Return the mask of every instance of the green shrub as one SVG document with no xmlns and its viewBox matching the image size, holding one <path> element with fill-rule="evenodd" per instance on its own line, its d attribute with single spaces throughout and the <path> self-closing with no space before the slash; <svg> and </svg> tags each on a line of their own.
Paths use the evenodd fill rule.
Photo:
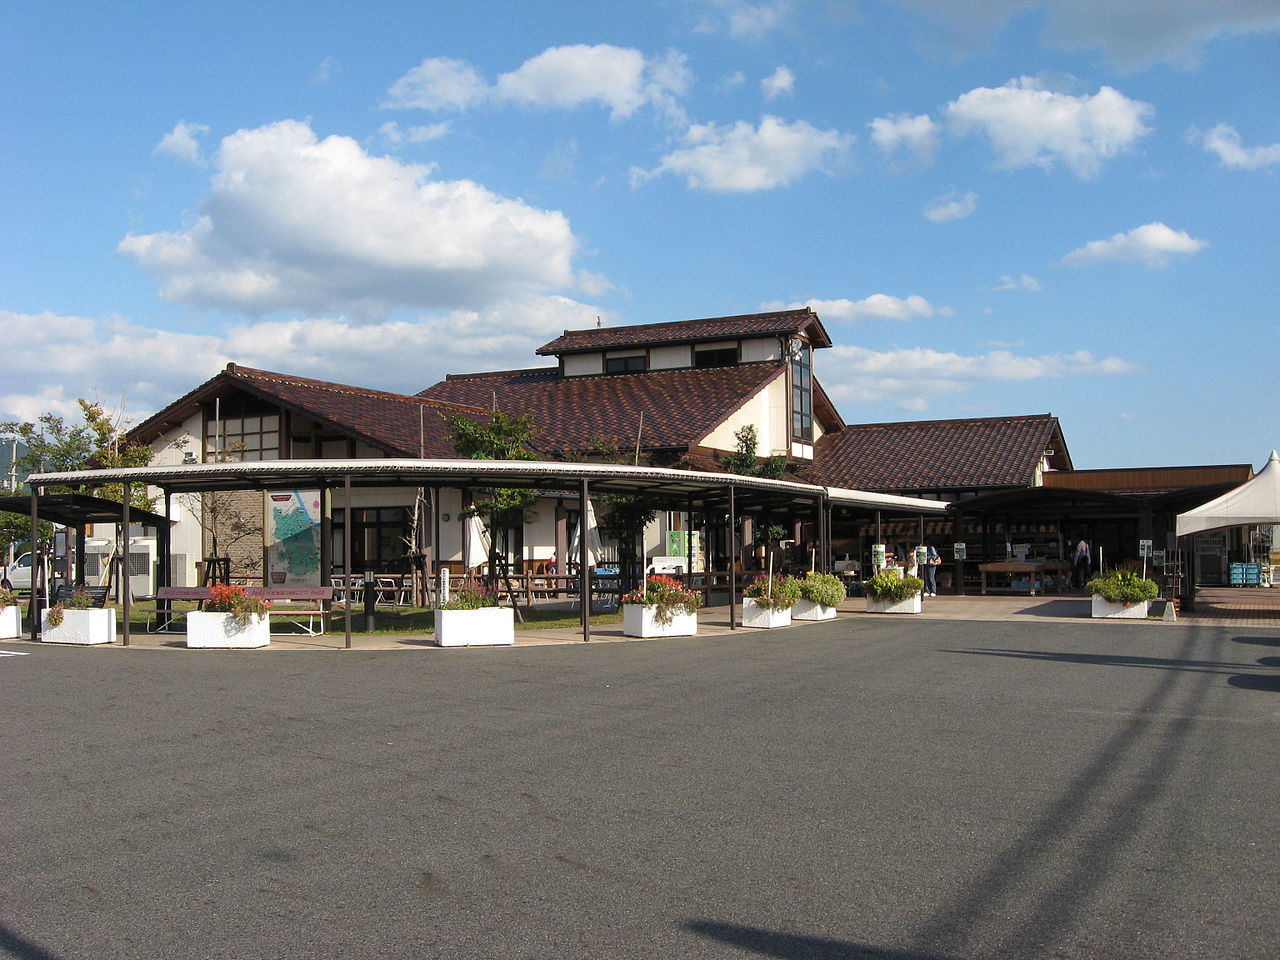
<svg viewBox="0 0 1280 960">
<path fill-rule="evenodd" d="M 796 579 L 788 575 L 770 577 L 766 574 L 756 578 L 744 591 L 744 597 L 754 600 L 760 607 L 772 611 L 788 610 L 800 597 L 800 584 Z"/>
<path fill-rule="evenodd" d="M 472 610 L 498 606 L 499 594 L 496 586 L 469 577 L 453 589 L 447 602 L 442 605 L 441 609 L 450 610 Z"/>
<path fill-rule="evenodd" d="M 1159 587 L 1153 580 L 1143 578 L 1133 571 L 1126 569 L 1116 569 L 1110 573 L 1092 578 L 1086 585 L 1086 589 L 1089 593 L 1099 595 L 1109 602 L 1128 605 L 1156 599 L 1159 594 Z"/>
<path fill-rule="evenodd" d="M 800 598 L 827 607 L 835 607 L 845 598 L 846 592 L 843 582 L 837 577 L 831 574 L 821 573 L 811 571 L 799 582 Z"/>
<path fill-rule="evenodd" d="M 10 606 L 14 606 L 18 605 L 18 600 L 16 595 L 10 590 L 0 587 L 0 610 L 4 609 Z"/>
<path fill-rule="evenodd" d="M 921 593 L 924 587 L 924 580 L 914 576 L 899 576 L 886 570 L 878 573 L 864 582 L 863 586 L 867 597 L 877 601 L 900 602 Z"/>
</svg>

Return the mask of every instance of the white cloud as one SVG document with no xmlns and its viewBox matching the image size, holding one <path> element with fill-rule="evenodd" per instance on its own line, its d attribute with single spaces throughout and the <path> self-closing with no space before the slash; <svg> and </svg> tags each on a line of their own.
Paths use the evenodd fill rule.
<svg viewBox="0 0 1280 960">
<path fill-rule="evenodd" d="M 858 301 L 846 299 L 827 300 L 811 299 L 801 302 L 786 303 L 779 301 L 763 304 L 760 309 L 766 312 L 784 310 L 791 310 L 809 307 L 826 319 L 853 322 L 867 320 L 891 320 L 906 321 L 921 317 L 950 316 L 954 313 L 950 307 L 936 307 L 920 295 L 909 295 L 906 299 L 883 294 L 875 294 Z"/>
<path fill-rule="evenodd" d="M 1208 246 L 1208 242 L 1192 238 L 1187 232 L 1174 230 L 1161 222 L 1153 222 L 1124 233 L 1117 233 L 1105 240 L 1094 240 L 1067 254 L 1060 262 L 1065 265 L 1076 266 L 1105 261 L 1133 261 L 1140 262 L 1151 268 L 1165 267 L 1173 255 L 1192 255 Z"/>
<path fill-rule="evenodd" d="M 716 84 L 714 88 L 717 93 L 726 94 L 743 85 L 746 81 L 745 75 L 740 69 L 724 78 Z"/>
<path fill-rule="evenodd" d="M 475 68 L 466 62 L 444 57 L 426 59 L 393 83 L 382 106 L 391 109 L 415 108 L 433 111 L 462 111 L 486 101 L 547 109 L 570 109 L 594 102 L 607 107 L 614 120 L 630 117 L 642 106 L 649 105 L 678 122 L 685 122 L 678 100 L 686 93 L 692 77 L 684 55 L 674 52 L 650 59 L 637 50 L 605 44 L 591 45 L 578 44 L 548 48 L 490 84 Z"/>
<path fill-rule="evenodd" d="M 665 156 L 654 170 L 631 169 L 633 187 L 664 173 L 683 176 L 691 189 L 705 189 L 720 192 L 753 192 L 787 185 L 816 170 L 824 170 L 846 153 L 854 141 L 854 137 L 834 130 L 820 130 L 803 121 L 789 123 L 776 117 L 765 115 L 758 128 L 743 120 L 722 128 L 713 124 L 691 125 L 682 138 L 684 146 Z"/>
<path fill-rule="evenodd" d="M 887 399 L 900 408 L 913 411 L 927 409 L 931 400 L 968 391 L 979 383 L 1010 382 L 1128 373 L 1138 369 L 1133 363 L 1114 357 L 1098 359 L 1087 351 L 1037 356 L 1024 356 L 1001 350 L 975 356 L 918 348 L 879 351 L 853 346 L 837 346 L 831 349 L 835 362 L 826 364 L 822 385 L 836 400 L 883 402 Z"/>
<path fill-rule="evenodd" d="M 892 158 L 903 150 L 912 162 L 925 166 L 932 162 L 938 145 L 939 125 L 927 115 L 896 114 L 875 119 L 868 124 L 871 131 L 871 139 L 886 159 Z"/>
<path fill-rule="evenodd" d="M 995 291 L 1011 291 L 1020 290 L 1032 292 L 1042 292 L 1043 288 L 1039 280 L 1023 272 L 1017 279 L 1011 275 L 1002 275 L 996 286 L 991 289 Z"/>
<path fill-rule="evenodd" d="M 314 82 L 322 85 L 326 84 L 336 76 L 344 72 L 338 61 L 334 57 L 330 56 L 325 58 L 318 66 L 313 76 Z"/>
<path fill-rule="evenodd" d="M 972 215 L 977 210 L 978 195 L 971 191 L 962 194 L 955 190 L 951 190 L 946 194 L 937 198 L 925 207 L 923 211 L 924 217 L 936 223 L 940 223 L 964 219 Z"/>
<path fill-rule="evenodd" d="M 1280 164 L 1280 143 L 1264 146 L 1244 147 L 1240 133 L 1235 128 L 1227 124 L 1219 124 L 1203 134 L 1194 129 L 1189 132 L 1189 137 L 1194 142 L 1201 143 L 1206 150 L 1216 154 L 1224 166 L 1239 169 L 1252 170 Z"/>
<path fill-rule="evenodd" d="M 48 313 L 24 314 L 0 310 L 0 325 L 14 340 L 6 358 L 12 363 L 0 394 L 0 420 L 33 421 L 45 412 L 77 417 L 76 396 L 98 400 L 111 409 L 123 402 L 131 421 L 135 424 L 222 370 L 228 362 L 379 389 L 414 393 L 452 373 L 528 366 L 535 348 L 567 329 L 592 327 L 600 315 L 608 322 L 615 318 L 595 307 L 558 296 L 519 297 L 475 310 L 458 310 L 417 318 L 362 322 L 336 317 L 249 321 L 231 326 L 218 336 L 175 332 L 146 327 L 117 317 L 97 319 Z"/>
<path fill-rule="evenodd" d="M 393 146 L 398 146 L 408 143 L 421 143 L 443 138 L 449 134 L 451 129 L 451 124 L 447 121 L 421 126 L 411 126 L 403 128 L 395 121 L 387 121 L 379 126 L 378 133 L 387 143 Z"/>
<path fill-rule="evenodd" d="M 1131 148 L 1139 139 L 1152 131 L 1143 122 L 1155 112 L 1149 104 L 1131 99 L 1105 85 L 1093 96 L 1075 96 L 1043 89 L 1038 80 L 1024 76 L 998 88 L 977 88 L 964 94 L 945 108 L 950 130 L 957 135 L 986 134 L 999 166 L 1005 168 L 1039 166 L 1047 170 L 1060 161 L 1082 178 L 1094 177 L 1104 162 Z"/>
<path fill-rule="evenodd" d="M 709 8 L 708 14 L 697 27 L 698 32 L 711 33 L 723 28 L 731 35 L 739 38 L 758 39 L 783 25 L 796 5 L 795 0 L 772 0 L 768 2 L 750 2 L 746 0 L 692 0 Z"/>
<path fill-rule="evenodd" d="M 795 77 L 791 70 L 785 66 L 779 66 L 773 73 L 761 80 L 761 90 L 765 100 L 770 101 L 780 96 L 788 96 L 794 93 L 795 83 Z"/>
<path fill-rule="evenodd" d="M 393 83 L 382 106 L 397 109 L 417 108 L 430 111 L 463 110 L 488 98 L 488 85 L 474 67 L 462 61 L 445 57 L 425 59 Z"/>
<path fill-rule="evenodd" d="M 185 162 L 203 166 L 205 162 L 200 151 L 200 146 L 196 138 L 209 133 L 209 127 L 203 124 L 181 121 L 156 144 L 152 153 L 166 155 Z"/>
<path fill-rule="evenodd" d="M 949 29 L 953 43 L 965 53 L 997 32 L 1018 15 L 1034 10 L 1042 12 L 1046 23 L 1043 40 L 1054 47 L 1075 51 L 1100 49 L 1109 61 L 1125 69 L 1141 69 L 1161 62 L 1194 66 L 1202 47 L 1215 38 L 1227 35 L 1266 32 L 1280 28 L 1280 11 L 1273 0 L 1073 0 L 971 0 L 962 4 L 952 0 L 897 0 L 905 5 L 928 11 Z"/>
<path fill-rule="evenodd" d="M 450 308 L 480 305 L 516 295 L 567 287 L 573 282 L 572 260 L 577 244 L 565 215 L 495 195 L 473 181 L 432 181 L 430 167 L 369 155 L 350 137 L 331 136 L 319 141 L 306 123 L 283 121 L 257 129 L 240 131 L 224 139 L 217 154 L 217 170 L 196 222 L 184 231 L 125 236 L 117 251 L 133 257 L 159 282 L 162 297 L 176 302 L 256 314 L 285 310 L 379 316 L 401 307 Z"/>
</svg>

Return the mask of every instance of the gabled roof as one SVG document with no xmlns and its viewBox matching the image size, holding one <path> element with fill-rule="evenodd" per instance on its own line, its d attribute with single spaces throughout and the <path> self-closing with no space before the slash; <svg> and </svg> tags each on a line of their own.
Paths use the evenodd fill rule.
<svg viewBox="0 0 1280 960">
<path fill-rule="evenodd" d="M 445 418 L 458 413 L 484 416 L 486 409 L 300 377 L 228 364 L 226 369 L 129 432 L 130 439 L 147 443 L 169 427 L 182 422 L 205 403 L 239 389 L 314 421 L 339 434 L 371 444 L 389 453 L 415 456 L 446 457 L 454 455 Z"/>
<path fill-rule="evenodd" d="M 588 352 L 607 349 L 631 348 L 805 333 L 814 347 L 830 347 L 832 343 L 815 312 L 807 308 L 777 312 L 616 327 L 603 327 L 580 330 L 565 330 L 563 335 L 537 349 L 536 353 L 543 356 Z"/>
<path fill-rule="evenodd" d="M 493 405 L 510 414 L 532 414 L 539 430 L 534 447 L 546 453 L 592 451 L 596 438 L 613 438 L 624 448 L 634 443 L 639 430 L 642 449 L 691 448 L 774 379 L 785 375 L 785 367 L 773 361 L 707 369 L 677 369 L 613 375 L 561 378 L 555 368 L 508 371 L 490 374 L 454 375 L 420 393 L 420 397 L 490 409 Z"/>
<path fill-rule="evenodd" d="M 871 490 L 897 491 L 1029 486 L 1035 481 L 1036 469 L 1047 450 L 1054 450 L 1050 460 L 1057 469 L 1072 469 L 1057 417 L 1045 414 L 1028 416 L 848 425 L 840 432 L 824 435 L 817 444 L 814 463 L 801 474 L 806 481 Z"/>
</svg>

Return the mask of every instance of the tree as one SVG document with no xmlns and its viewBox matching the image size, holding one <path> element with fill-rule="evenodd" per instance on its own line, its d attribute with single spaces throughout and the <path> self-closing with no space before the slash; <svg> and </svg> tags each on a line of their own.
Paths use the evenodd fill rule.
<svg viewBox="0 0 1280 960">
<path fill-rule="evenodd" d="M 753 476 L 770 479 L 780 479 L 784 474 L 787 463 L 786 457 L 774 455 L 760 460 L 757 454 L 759 441 L 755 426 L 748 423 L 735 432 L 737 447 L 735 451 L 724 456 L 720 462 L 726 472 L 747 476 Z"/>
<path fill-rule="evenodd" d="M 82 423 L 68 423 L 63 417 L 50 413 L 43 414 L 34 422 L 0 422 L 0 434 L 18 437 L 27 449 L 14 460 L 18 468 L 27 472 L 64 472 L 97 468 L 119 468 L 145 466 L 151 462 L 153 451 L 150 446 L 126 441 L 123 431 L 126 425 L 121 413 L 109 414 L 99 403 L 78 398 Z M 131 489 L 130 500 L 132 506 L 148 510 L 154 507 L 154 498 L 147 496 L 145 485 L 137 484 Z M 102 498 L 123 502 L 123 483 L 98 485 L 95 492 Z M 48 488 L 53 492 L 89 493 L 88 484 L 69 484 Z"/>
<path fill-rule="evenodd" d="M 600 526 L 619 543 L 622 579 L 621 588 L 625 592 L 636 584 L 635 572 L 641 565 L 639 561 L 643 550 L 637 547 L 639 539 L 655 518 L 660 505 L 655 498 L 639 494 L 603 494 L 596 498 L 602 507 Z M 626 465 L 638 465 L 636 454 L 620 449 L 616 438 L 600 436 L 593 443 L 595 452 L 602 462 Z"/>
<path fill-rule="evenodd" d="M 475 459 L 533 460 L 538 458 L 529 447 L 537 431 L 531 413 L 513 417 L 495 409 L 487 422 L 457 414 L 447 418 L 450 429 L 450 440 L 459 456 Z M 459 513 L 463 517 L 479 516 L 490 534 L 488 581 L 496 580 L 497 566 L 498 531 L 523 524 L 524 511 L 536 501 L 537 495 L 533 490 L 520 488 L 489 488 L 479 492 L 480 496 Z"/>
</svg>

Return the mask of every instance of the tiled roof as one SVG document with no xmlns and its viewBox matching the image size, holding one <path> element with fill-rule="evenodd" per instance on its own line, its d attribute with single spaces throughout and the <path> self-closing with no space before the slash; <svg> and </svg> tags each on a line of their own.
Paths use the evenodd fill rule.
<svg viewBox="0 0 1280 960">
<path fill-rule="evenodd" d="M 429 458 L 455 456 L 446 418 L 457 413 L 485 414 L 485 410 L 449 403 L 435 402 L 419 397 L 373 390 L 230 365 L 227 374 L 252 386 L 262 394 L 276 398 L 284 405 L 390 451 L 414 457 L 421 455 Z"/>
<path fill-rule="evenodd" d="M 201 404 L 238 387 L 319 422 L 333 430 L 398 455 L 417 457 L 420 450 L 427 458 L 455 456 L 445 417 L 458 413 L 484 415 L 488 410 L 295 376 L 229 364 L 225 370 L 129 432 L 131 437 L 147 443 L 167 427 L 195 411 Z"/>
<path fill-rule="evenodd" d="M 806 330 L 814 346 L 829 347 L 831 342 L 817 315 L 809 308 L 777 312 L 616 327 L 606 327 L 564 331 L 563 335 L 537 349 L 536 353 L 545 356 L 601 350 L 732 339 L 745 337 L 800 333 Z"/>
<path fill-rule="evenodd" d="M 824 435 L 817 444 L 814 464 L 801 474 L 806 481 L 867 490 L 888 492 L 954 488 L 1028 486 L 1033 482 L 1037 465 L 1048 446 L 1062 445 L 1058 418 L 1048 415 L 850 425 L 838 433 Z"/>
<path fill-rule="evenodd" d="M 560 378 L 555 368 L 454 376 L 423 391 L 419 396 L 489 409 L 493 405 L 510 414 L 532 414 L 539 431 L 533 446 L 549 455 L 563 451 L 590 452 L 597 438 L 612 438 L 623 448 L 634 443 L 643 413 L 642 448 L 692 447 L 771 381 L 785 374 L 785 367 L 776 363 L 757 363 L 722 368 L 665 370 L 614 375 Z"/>
</svg>

